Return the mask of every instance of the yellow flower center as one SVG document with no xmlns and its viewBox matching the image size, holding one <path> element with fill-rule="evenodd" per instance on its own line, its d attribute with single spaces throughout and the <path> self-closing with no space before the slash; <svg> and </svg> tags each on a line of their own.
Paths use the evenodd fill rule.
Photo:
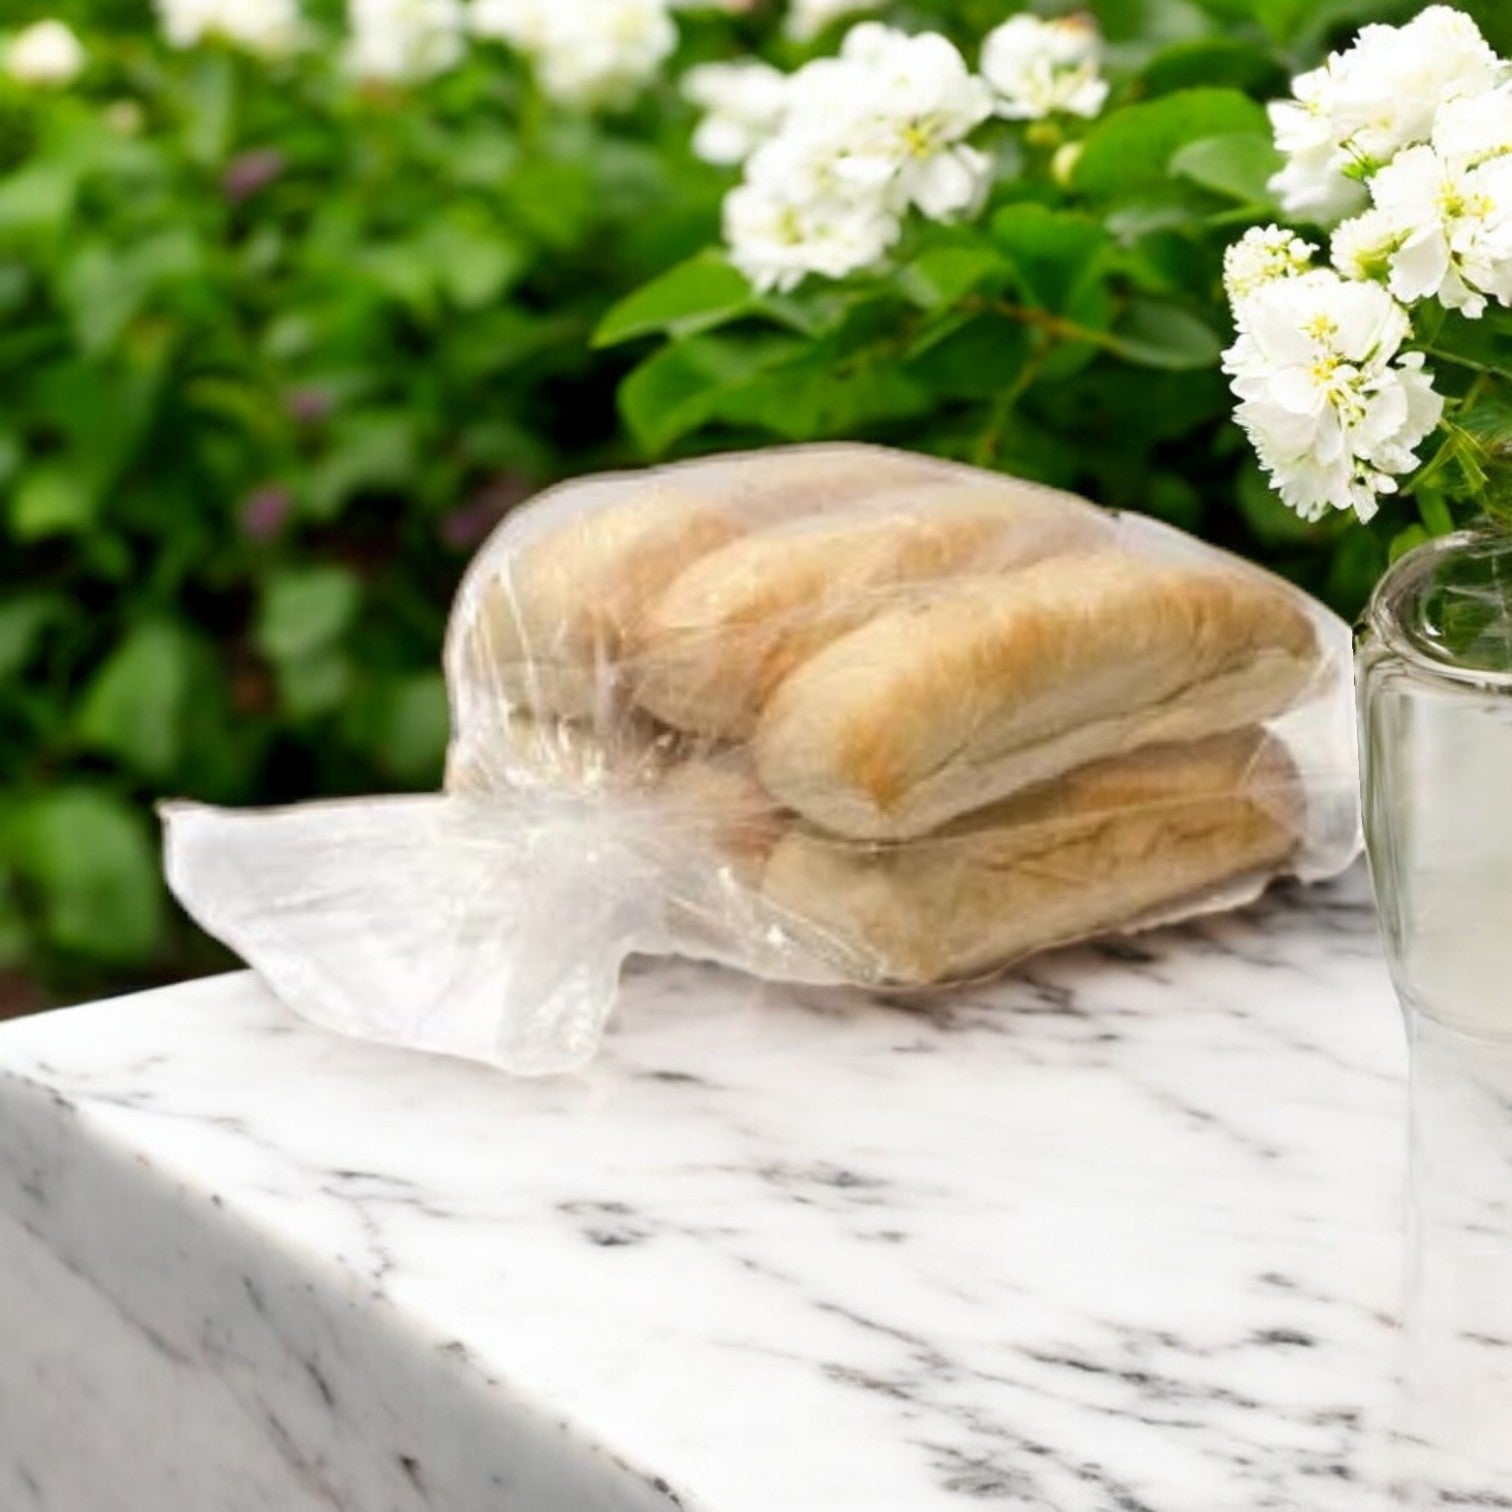
<svg viewBox="0 0 1512 1512">
<path fill-rule="evenodd" d="M 905 124 L 902 129 L 902 144 L 905 151 L 911 156 L 921 158 L 932 156 L 935 148 L 936 129 L 932 123 L 927 120 L 915 120 Z"/>
</svg>

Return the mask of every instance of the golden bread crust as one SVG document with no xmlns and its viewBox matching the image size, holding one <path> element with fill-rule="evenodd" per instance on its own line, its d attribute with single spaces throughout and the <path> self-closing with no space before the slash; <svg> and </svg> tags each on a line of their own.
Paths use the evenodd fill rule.
<svg viewBox="0 0 1512 1512">
<path fill-rule="evenodd" d="M 1082 769 L 965 819 L 937 835 L 892 846 L 858 846 L 803 828 L 792 828 L 773 849 L 762 878 L 765 893 L 800 938 L 848 974 L 883 982 L 920 985 L 980 975 L 1038 950 L 1137 922 L 1141 916 L 1182 903 L 1234 879 L 1261 873 L 1282 863 L 1298 843 L 1304 818 L 1297 776 L 1278 741 L 1248 729 L 1189 746 L 1154 748 Z"/>
<path fill-rule="evenodd" d="M 941 583 L 831 643 L 789 675 L 766 706 L 753 739 L 757 774 L 777 799 L 825 829 L 863 839 L 898 839 L 929 832 L 957 816 L 1077 766 L 1149 744 L 1197 739 L 1267 718 L 1287 705 L 1314 672 L 1319 651 L 1310 617 L 1285 590 L 1248 571 L 1104 552 L 1058 556 L 1015 573 Z"/>
</svg>

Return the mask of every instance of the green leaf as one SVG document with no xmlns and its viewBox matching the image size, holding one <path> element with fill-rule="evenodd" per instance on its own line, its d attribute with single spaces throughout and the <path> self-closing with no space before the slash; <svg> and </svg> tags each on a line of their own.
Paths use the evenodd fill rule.
<svg viewBox="0 0 1512 1512">
<path fill-rule="evenodd" d="M 10 499 L 10 518 L 12 530 L 21 540 L 32 540 L 51 535 L 77 533 L 88 529 L 94 521 L 99 503 L 98 491 L 83 469 L 66 459 L 38 464 L 24 473 Z"/>
<path fill-rule="evenodd" d="M 1420 521 L 1434 537 L 1450 534 L 1456 528 L 1454 518 L 1443 496 L 1431 487 L 1418 486 L 1414 492 L 1413 497 L 1418 509 Z"/>
<path fill-rule="evenodd" d="M 913 350 L 907 371 L 940 399 L 992 399 L 1010 387 L 1019 378 L 1029 353 L 1029 339 L 1025 327 L 993 312 L 985 312 L 960 321 Z"/>
<path fill-rule="evenodd" d="M 947 246 L 927 250 L 902 268 L 897 277 L 898 286 L 909 299 L 926 311 L 952 306 L 990 281 L 1003 280 L 1010 271 L 1009 265 L 990 246 Z"/>
<path fill-rule="evenodd" d="M 816 338 L 837 330 L 860 308 L 877 297 L 876 293 L 839 285 L 830 286 L 810 281 L 809 285 L 792 295 L 767 294 L 760 299 L 757 306 L 759 313 L 786 329 Z"/>
<path fill-rule="evenodd" d="M 719 397 L 712 407 L 712 416 L 732 422 L 758 425 L 789 441 L 807 441 L 829 436 L 858 434 L 881 422 L 922 414 L 930 408 L 930 395 L 913 374 L 904 371 L 892 357 L 863 357 L 850 361 L 821 346 L 801 357 L 779 366 Z"/>
<path fill-rule="evenodd" d="M 0 231 L 50 230 L 60 226 L 71 216 L 78 187 L 78 176 L 70 166 L 54 161 L 40 161 L 19 169 L 0 179 Z"/>
<path fill-rule="evenodd" d="M 32 947 L 32 943 L 13 877 L 4 867 L 0 865 L 0 969 L 13 969 L 24 966 Z"/>
<path fill-rule="evenodd" d="M 69 315 L 78 346 L 87 357 L 96 358 L 112 347 L 158 287 L 198 274 L 202 265 L 200 248 L 193 234 L 183 227 L 166 229 L 128 248 L 94 240 L 78 248 L 60 267 L 57 282 L 58 298 Z"/>
<path fill-rule="evenodd" d="M 426 239 L 425 250 L 439 285 L 459 309 L 480 310 L 496 302 L 519 277 L 528 263 L 528 253 L 519 241 L 485 225 L 456 217 L 438 222 Z"/>
<path fill-rule="evenodd" d="M 446 682 L 440 672 L 427 672 L 405 678 L 393 686 L 384 700 L 376 731 L 376 755 L 382 768 L 404 784 L 438 783 L 450 727 Z"/>
<path fill-rule="evenodd" d="M 354 265 L 381 293 L 408 309 L 419 319 L 428 321 L 434 318 L 439 290 L 435 269 L 422 250 L 407 242 L 372 245 L 362 249 Z"/>
<path fill-rule="evenodd" d="M 86 747 L 116 756 L 124 765 L 152 781 L 168 777 L 180 760 L 186 708 L 191 692 L 194 647 L 182 628 L 164 620 L 145 622 L 132 631 L 110 655 L 85 690 L 77 714 L 78 737 Z"/>
<path fill-rule="evenodd" d="M 69 315 L 78 347 L 86 356 L 97 357 L 108 349 L 140 310 L 148 291 L 124 257 L 99 243 L 90 243 L 77 250 L 60 268 L 57 289 L 59 300 Z"/>
<path fill-rule="evenodd" d="M 1202 525 L 1204 513 L 1203 496 L 1192 483 L 1178 474 L 1160 471 L 1151 478 L 1143 491 L 1142 505 L 1148 513 L 1190 532 L 1197 532 Z"/>
<path fill-rule="evenodd" d="M 1210 137 L 1235 134 L 1266 135 L 1269 121 L 1260 105 L 1235 89 L 1203 88 L 1180 91 L 1151 101 L 1130 105 L 1106 115 L 1089 133 L 1073 173 L 1073 186 L 1080 192 L 1098 199 L 1125 200 L 1137 198 L 1166 182 L 1169 163 L 1176 152 L 1189 143 Z"/>
<path fill-rule="evenodd" d="M 319 519 L 332 519 L 352 497 L 366 490 L 406 490 L 417 482 L 419 440 L 416 430 L 418 415 L 412 412 L 383 410 L 359 414 L 342 424 L 332 439 L 330 451 L 309 470 L 303 497 L 310 512 Z"/>
<path fill-rule="evenodd" d="M 1251 13 L 1276 39 L 1289 44 L 1301 55 L 1315 50 L 1329 33 L 1347 22 L 1404 22 L 1420 7 L 1416 0 L 1247 0 Z"/>
<path fill-rule="evenodd" d="M 1222 352 L 1222 341 L 1204 321 L 1176 306 L 1137 298 L 1132 301 L 1112 332 L 1107 344 L 1111 350 L 1128 361 L 1144 366 L 1173 370 L 1205 368 L 1216 365 Z"/>
<path fill-rule="evenodd" d="M 1394 534 L 1391 538 L 1388 550 L 1389 561 L 1393 563 L 1408 552 L 1428 543 L 1433 538 L 1422 524 L 1413 524 Z"/>
<path fill-rule="evenodd" d="M 560 247 L 575 247 L 586 237 L 600 209 L 601 182 L 590 155 L 585 152 L 578 156 L 528 152 L 520 155 L 503 181 L 512 213 L 536 236 L 546 243 Z"/>
<path fill-rule="evenodd" d="M 678 335 L 692 335 L 748 313 L 757 305 L 756 297 L 748 281 L 721 254 L 705 251 L 680 264 L 628 295 L 609 310 L 593 336 L 594 346 L 607 347 L 655 332 L 668 331 Z"/>
<path fill-rule="evenodd" d="M 1170 171 L 1174 176 L 1186 178 L 1209 190 L 1247 205 L 1270 207 L 1276 202 L 1268 186 L 1270 178 L 1282 167 L 1283 160 L 1269 136 L 1249 133 L 1234 133 L 1200 139 L 1179 149 L 1170 159 Z"/>
<path fill-rule="evenodd" d="M 1259 466 L 1250 461 L 1238 474 L 1237 498 L 1241 513 L 1257 540 L 1270 548 L 1309 546 L 1315 549 L 1324 538 L 1325 532 L 1317 523 L 1305 521 L 1275 493 Z"/>
<path fill-rule="evenodd" d="M 115 794 L 92 786 L 66 786 L 29 798 L 13 811 L 3 839 L 15 871 L 40 895 L 42 932 L 48 944 L 57 950 L 119 965 L 145 963 L 157 948 L 164 919 L 164 900 L 156 849 L 143 815 Z"/>
<path fill-rule="evenodd" d="M 1100 224 L 1085 216 L 1032 203 L 1019 203 L 1002 208 L 992 219 L 990 229 L 994 242 L 1008 257 L 1025 297 L 1040 307 L 1058 313 L 1068 313 L 1105 272 L 1112 241 Z"/>
<path fill-rule="evenodd" d="M 225 48 L 201 48 L 194 56 L 186 77 L 185 96 L 190 106 L 186 143 L 191 157 L 206 164 L 218 163 L 227 156 L 233 136 L 237 101 L 236 59 Z"/>
<path fill-rule="evenodd" d="M 19 673 L 30 660 L 42 636 L 50 625 L 66 617 L 66 602 L 56 593 L 32 592 L 12 595 L 0 601 L 0 682 Z"/>
<path fill-rule="evenodd" d="M 1386 546 L 1369 530 L 1350 530 L 1340 537 L 1335 545 L 1324 586 L 1324 596 L 1343 615 L 1352 619 L 1365 604 L 1387 565 Z"/>
<path fill-rule="evenodd" d="M 1228 86 L 1259 97 L 1277 96 L 1287 91 L 1287 72 L 1268 51 L 1255 44 L 1224 37 L 1209 36 L 1176 43 L 1162 50 L 1147 65 L 1142 76 L 1145 93 L 1151 98 L 1194 87 Z"/>
<path fill-rule="evenodd" d="M 807 350 L 806 342 L 777 336 L 735 342 L 707 335 L 694 337 L 663 348 L 636 368 L 621 385 L 618 396 L 621 413 L 640 446 L 650 455 L 657 455 L 681 437 L 701 427 L 715 414 L 724 398 L 770 368 Z"/>
<path fill-rule="evenodd" d="M 278 662 L 277 677 L 280 706 L 287 718 L 297 723 L 336 710 L 350 695 L 354 679 L 352 660 L 337 647 L 320 645 L 307 655 Z"/>
<path fill-rule="evenodd" d="M 342 636 L 354 621 L 360 602 L 360 585 L 352 572 L 340 566 L 318 566 L 285 569 L 268 580 L 254 630 L 255 645 L 269 658 L 280 663 L 292 663 L 325 648 Z"/>
</svg>

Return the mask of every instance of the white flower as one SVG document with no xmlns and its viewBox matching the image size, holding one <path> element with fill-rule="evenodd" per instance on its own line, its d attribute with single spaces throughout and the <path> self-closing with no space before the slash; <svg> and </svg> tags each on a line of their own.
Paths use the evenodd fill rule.
<svg viewBox="0 0 1512 1512">
<path fill-rule="evenodd" d="M 1018 14 L 996 28 L 984 40 L 981 58 L 981 71 L 998 96 L 997 113 L 1009 119 L 1038 119 L 1059 112 L 1091 117 L 1102 109 L 1109 87 L 1100 76 L 1101 40 L 1092 20 L 1078 15 L 1049 21 L 1027 14 Z"/>
<path fill-rule="evenodd" d="M 298 0 L 156 0 L 158 16 L 165 38 L 174 48 L 187 49 L 217 39 L 263 57 L 275 57 L 293 51 L 301 41 L 302 27 Z"/>
<path fill-rule="evenodd" d="M 477 34 L 507 41 L 530 58 L 542 89 L 555 100 L 579 109 L 624 105 L 651 81 L 677 44 L 677 29 L 669 13 L 669 0 L 475 0 L 471 25 Z"/>
<path fill-rule="evenodd" d="M 45 19 L 25 28 L 12 38 L 4 53 L 5 72 L 22 83 L 37 85 L 66 85 L 79 75 L 86 63 L 85 50 L 73 30 L 64 22 L 54 19 Z"/>
<path fill-rule="evenodd" d="M 1433 5 L 1403 27 L 1373 25 L 1363 28 L 1351 49 L 1331 55 L 1321 67 L 1294 80 L 1294 98 L 1269 106 L 1277 146 L 1290 160 L 1271 182 L 1288 213 L 1329 221 L 1364 206 L 1363 182 L 1404 147 L 1427 141 L 1439 106 L 1461 97 L 1485 94 L 1504 79 L 1508 71 L 1467 15 L 1443 5 Z"/>
<path fill-rule="evenodd" d="M 1377 209 L 1370 209 L 1338 225 L 1331 238 L 1330 255 L 1333 266 L 1347 278 L 1385 283 L 1389 276 L 1392 258 L 1406 237 L 1394 219 Z"/>
<path fill-rule="evenodd" d="M 476 36 L 504 42 L 521 52 L 530 52 L 540 45 L 546 26 L 547 5 L 541 0 L 473 0 L 469 16 L 469 27 Z"/>
<path fill-rule="evenodd" d="M 844 125 L 846 141 L 835 168 L 842 180 L 864 195 L 877 195 L 898 212 L 913 203 L 929 218 L 944 220 L 975 211 L 985 195 L 990 178 L 990 159 L 961 140 L 992 113 L 990 94 L 982 81 L 972 76 L 958 50 L 938 33 L 911 36 L 876 23 L 864 23 L 851 31 L 842 47 L 841 62 L 851 86 L 828 104 Z M 801 91 L 795 96 L 794 119 L 800 132 L 821 106 L 817 97 L 809 99 Z"/>
<path fill-rule="evenodd" d="M 882 0 L 792 0 L 785 24 L 785 30 L 788 36 L 799 42 L 811 41 L 837 21 L 845 17 L 877 8 Z"/>
<path fill-rule="evenodd" d="M 1229 246 L 1224 256 L 1224 286 L 1231 304 L 1237 306 L 1263 285 L 1277 278 L 1289 277 L 1310 269 L 1315 249 L 1296 234 L 1278 226 L 1251 227 L 1239 241 Z"/>
<path fill-rule="evenodd" d="M 739 164 L 775 132 L 787 109 L 788 77 L 778 70 L 755 59 L 728 63 L 708 63 L 689 70 L 682 80 L 682 93 L 706 113 L 694 134 L 693 145 L 696 155 L 713 164 Z"/>
<path fill-rule="evenodd" d="M 1388 284 L 1395 297 L 1408 303 L 1431 297 L 1473 319 L 1484 313 L 1488 294 L 1504 304 L 1512 304 L 1512 156 L 1494 157 L 1472 168 L 1462 168 L 1426 144 L 1404 150 L 1371 181 L 1371 194 L 1383 223 L 1392 227 L 1399 242 L 1390 255 Z"/>
<path fill-rule="evenodd" d="M 1512 90 L 1504 86 L 1488 93 L 1452 99 L 1439 109 L 1433 123 L 1431 143 L 1440 154 L 1463 167 L 1473 167 L 1494 157 L 1512 152 Z"/>
<path fill-rule="evenodd" d="M 759 291 L 789 290 L 811 272 L 835 279 L 876 263 L 900 233 L 897 219 L 878 203 L 834 198 L 792 199 L 762 184 L 745 184 L 727 195 L 724 208 L 725 233 L 733 262 Z"/>
<path fill-rule="evenodd" d="M 465 53 L 465 13 L 460 0 L 348 0 L 347 12 L 350 34 L 346 56 L 347 70 L 367 81 L 416 82 L 435 76 L 459 64 Z"/>
<path fill-rule="evenodd" d="M 1410 330 L 1407 314 L 1380 285 L 1349 281 L 1322 269 L 1266 283 L 1240 305 L 1240 336 L 1223 358 L 1240 403 L 1236 412 L 1276 490 L 1304 519 L 1318 519 L 1328 508 L 1353 509 L 1363 521 L 1375 513 L 1379 494 L 1395 492 L 1397 477 L 1418 465 L 1415 449 L 1438 423 L 1444 404 L 1422 367 L 1422 354 L 1399 351 Z"/>
<path fill-rule="evenodd" d="M 734 260 L 760 288 L 788 288 L 809 272 L 836 277 L 876 263 L 901 233 L 902 219 L 912 207 L 941 221 L 972 213 L 981 205 L 990 182 L 991 161 L 964 139 L 992 113 L 990 91 L 970 72 L 956 47 L 937 34 L 912 35 L 874 23 L 863 23 L 850 31 L 838 56 L 811 61 L 786 81 L 775 131 L 748 156 L 744 185 L 726 201 L 726 233 Z"/>
</svg>

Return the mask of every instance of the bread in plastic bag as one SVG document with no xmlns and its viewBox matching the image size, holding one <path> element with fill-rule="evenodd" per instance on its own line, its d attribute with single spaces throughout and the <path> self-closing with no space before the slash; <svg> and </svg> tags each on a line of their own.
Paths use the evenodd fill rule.
<svg viewBox="0 0 1512 1512">
<path fill-rule="evenodd" d="M 1046 947 L 1239 905 L 1281 874 L 1312 880 L 1343 870 L 1360 849 L 1347 626 L 1285 582 L 1145 516 L 1113 513 L 1051 488 L 909 454 L 850 444 L 777 449 L 564 483 L 505 520 L 471 563 L 453 607 L 445 656 L 453 722 L 445 793 L 233 814 L 188 804 L 167 805 L 169 881 L 190 914 L 256 966 L 294 1010 L 343 1032 L 539 1073 L 575 1068 L 595 1052 L 628 954 L 676 954 L 721 962 L 775 980 L 913 990 L 978 979 Z"/>
</svg>

